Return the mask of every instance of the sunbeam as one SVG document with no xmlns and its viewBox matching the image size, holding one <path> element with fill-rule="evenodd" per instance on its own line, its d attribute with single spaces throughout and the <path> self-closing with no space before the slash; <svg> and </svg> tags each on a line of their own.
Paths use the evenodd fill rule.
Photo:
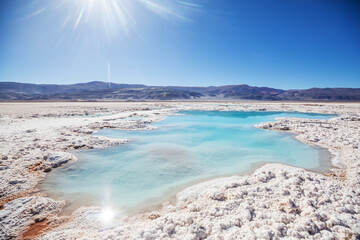
<svg viewBox="0 0 360 240">
<path fill-rule="evenodd" d="M 139 14 L 139 12 L 146 13 L 145 15 L 150 13 L 168 20 L 172 19 L 189 22 L 194 22 L 191 18 L 191 9 L 197 9 L 201 7 L 196 1 L 186 1 L 150 0 L 58 0 L 50 1 L 38 0 L 37 3 L 45 7 L 30 11 L 32 12 L 20 20 L 28 20 L 43 13 L 51 14 L 54 20 L 59 21 L 59 30 L 64 31 L 68 29 L 74 32 L 91 32 L 97 34 L 104 35 L 110 39 L 115 37 L 123 33 L 127 35 L 134 33 L 139 34 L 136 28 L 136 24 L 140 18 L 144 18 L 144 14 Z M 33 7 L 33 3 L 29 6 Z"/>
</svg>

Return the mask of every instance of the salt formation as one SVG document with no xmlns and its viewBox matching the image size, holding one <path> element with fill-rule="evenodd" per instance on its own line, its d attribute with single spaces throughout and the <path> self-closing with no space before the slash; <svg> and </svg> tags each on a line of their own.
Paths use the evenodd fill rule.
<svg viewBox="0 0 360 240">
<path fill-rule="evenodd" d="M 38 103 L 32 111 L 22 105 L 4 104 L 0 109 L 1 138 L 0 183 L 0 239 L 9 239 L 18 238 L 32 226 L 45 221 L 50 222 L 49 226 L 38 233 L 38 239 L 281 239 L 360 239 L 360 154 L 359 145 L 360 135 L 360 104 L 302 103 L 274 103 L 246 102 L 242 103 L 69 103 Z M 105 128 L 135 129 L 151 129 L 150 123 L 163 119 L 166 115 L 173 114 L 180 110 L 253 111 L 292 111 L 340 114 L 340 116 L 327 120 L 315 120 L 291 118 L 285 118 L 269 123 L 261 123 L 258 127 L 267 130 L 276 130 L 296 133 L 298 140 L 328 148 L 337 155 L 331 160 L 335 167 L 332 172 L 326 175 L 280 164 L 267 164 L 249 175 L 216 179 L 191 186 L 177 194 L 177 200 L 175 204 L 166 203 L 161 210 L 125 217 L 114 209 L 115 220 L 110 222 L 104 221 L 103 209 L 96 207 L 80 208 L 69 217 L 58 217 L 57 213 L 61 210 L 64 202 L 52 200 L 39 194 L 28 196 L 35 188 L 37 182 L 43 179 L 48 169 L 75 161 L 66 151 L 74 149 L 87 149 L 104 147 L 126 143 L 127 140 L 112 139 L 90 135 L 97 130 Z M 100 110 L 107 115 L 98 117 L 78 116 L 85 111 L 91 116 Z M 142 119 L 129 119 L 134 113 Z"/>
</svg>

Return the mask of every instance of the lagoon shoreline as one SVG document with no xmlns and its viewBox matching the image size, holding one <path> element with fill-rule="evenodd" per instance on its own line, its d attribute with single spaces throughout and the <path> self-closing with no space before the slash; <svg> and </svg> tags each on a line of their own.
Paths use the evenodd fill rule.
<svg viewBox="0 0 360 240">
<path fill-rule="evenodd" d="M 257 102 L 245 101 L 243 102 L 166 102 L 116 103 L 112 102 L 19 103 L 0 103 L 1 146 L 0 183 L 0 239 L 62 239 L 247 239 L 263 238 L 268 239 L 287 238 L 330 239 L 357 239 L 360 235 L 360 104 L 356 103 L 317 103 Z M 332 169 L 330 174 L 325 175 L 281 164 L 265 164 L 249 175 L 220 178 L 196 184 L 185 189 L 178 193 L 176 203 L 164 203 L 162 209 L 129 217 L 118 215 L 116 221 L 104 224 L 99 217 L 102 213 L 102 209 L 95 207 L 80 208 L 70 216 L 59 217 L 64 201 L 51 199 L 36 191 L 36 185 L 53 169 L 77 160 L 68 150 L 102 148 L 126 143 L 127 139 L 115 139 L 91 135 L 99 129 L 110 128 L 133 130 L 140 129 L 153 129 L 149 124 L 163 119 L 168 115 L 187 110 L 305 112 L 335 114 L 340 116 L 326 120 L 283 118 L 271 123 L 262 123 L 256 126 L 263 129 L 283 131 L 295 133 L 300 141 L 322 147 L 336 153 L 337 157 L 332 159 L 332 163 L 336 168 Z"/>
</svg>

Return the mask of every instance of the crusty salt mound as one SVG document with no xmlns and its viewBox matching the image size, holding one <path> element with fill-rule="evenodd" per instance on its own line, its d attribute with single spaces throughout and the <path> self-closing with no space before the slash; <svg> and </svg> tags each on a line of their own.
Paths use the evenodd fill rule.
<svg viewBox="0 0 360 240">
<path fill-rule="evenodd" d="M 41 239 L 67 239 L 75 236 L 81 239 L 164 239 L 172 238 L 183 239 L 276 239 L 283 237 L 305 239 L 350 239 L 358 234 L 360 229 L 359 196 L 360 192 L 350 191 L 342 184 L 316 173 L 307 172 L 303 170 L 276 164 L 263 166 L 250 176 L 238 176 L 213 180 L 190 187 L 177 195 L 177 202 L 175 206 L 167 206 L 161 211 L 143 215 L 141 219 L 137 218 L 122 218 L 117 222 L 107 227 L 102 221 L 100 209 L 81 209 L 74 213 L 72 221 L 49 233 L 42 236 Z"/>
</svg>

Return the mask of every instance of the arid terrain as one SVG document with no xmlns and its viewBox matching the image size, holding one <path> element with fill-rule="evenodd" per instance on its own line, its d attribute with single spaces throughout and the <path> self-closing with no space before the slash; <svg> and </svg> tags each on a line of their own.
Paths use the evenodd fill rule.
<svg viewBox="0 0 360 240">
<path fill-rule="evenodd" d="M 0 103 L 0 239 L 186 239 L 360 239 L 360 103 L 320 103 L 235 101 L 234 102 L 88 102 Z M 160 209 L 131 216 L 122 216 L 119 212 L 113 221 L 105 223 L 101 217 L 103 209 L 96 207 L 81 207 L 69 216 L 58 216 L 65 203 L 62 199 L 52 199 L 37 191 L 36 186 L 39 181 L 43 180 L 47 173 L 77 160 L 69 151 L 75 149 L 102 148 L 126 143 L 128 139 L 115 139 L 91 135 L 98 130 L 108 128 L 134 130 L 155 128 L 150 124 L 159 121 L 181 110 L 250 111 L 276 111 L 338 114 L 329 120 L 282 118 L 270 123 L 262 123 L 257 126 L 265 131 L 283 131 L 295 133 L 300 141 L 329 149 L 333 156 L 331 160 L 333 168 L 327 175 L 276 163 L 263 165 L 249 175 L 218 178 L 188 187 L 177 194 L 175 203 L 165 202 Z"/>
</svg>

